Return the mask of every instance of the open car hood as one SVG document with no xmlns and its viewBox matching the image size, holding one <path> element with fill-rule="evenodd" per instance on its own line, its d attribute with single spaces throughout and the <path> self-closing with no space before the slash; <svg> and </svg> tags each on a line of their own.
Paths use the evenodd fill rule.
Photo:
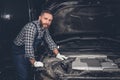
<svg viewBox="0 0 120 80">
<path fill-rule="evenodd" d="M 120 1 L 118 0 L 86 0 L 64 0 L 58 1 L 60 0 L 55 0 L 51 1 L 52 0 L 48 1 L 47 8 L 47 9 L 51 10 L 54 15 L 54 19 L 51 27 L 50 28 L 51 33 L 54 34 L 76 33 L 79 32 L 96 32 L 94 33 L 98 32 L 111 35 L 112 34 L 116 35 L 116 37 L 119 33 L 119 25 L 120 25 L 118 21 L 119 19 L 117 13 L 117 8 L 115 8 L 119 5 Z M 114 11 L 115 9 L 116 11 Z"/>
</svg>

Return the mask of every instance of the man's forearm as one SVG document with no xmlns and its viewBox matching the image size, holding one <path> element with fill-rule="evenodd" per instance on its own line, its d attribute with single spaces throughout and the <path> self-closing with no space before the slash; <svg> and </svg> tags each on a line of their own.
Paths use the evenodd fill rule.
<svg viewBox="0 0 120 80">
<path fill-rule="evenodd" d="M 32 65 L 34 64 L 35 60 L 34 58 L 30 58 L 29 60 Z"/>
<path fill-rule="evenodd" d="M 56 47 L 53 51 L 53 52 L 56 56 L 59 52 L 57 48 Z"/>
</svg>

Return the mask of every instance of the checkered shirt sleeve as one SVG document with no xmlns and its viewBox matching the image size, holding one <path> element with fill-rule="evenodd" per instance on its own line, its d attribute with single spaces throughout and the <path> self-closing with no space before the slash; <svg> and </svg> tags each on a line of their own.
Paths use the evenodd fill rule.
<svg viewBox="0 0 120 80">
<path fill-rule="evenodd" d="M 50 49 L 51 50 L 55 50 L 53 49 L 57 48 L 57 46 L 50 35 L 48 29 L 46 29 L 45 34 L 45 39 Z"/>
<path fill-rule="evenodd" d="M 27 25 L 26 24 L 25 37 L 24 35 L 25 39 L 25 56 L 30 58 L 34 58 L 35 57 L 34 54 L 34 50 L 33 46 L 34 38 L 36 33 L 36 29 L 34 24 L 30 23 Z"/>
</svg>

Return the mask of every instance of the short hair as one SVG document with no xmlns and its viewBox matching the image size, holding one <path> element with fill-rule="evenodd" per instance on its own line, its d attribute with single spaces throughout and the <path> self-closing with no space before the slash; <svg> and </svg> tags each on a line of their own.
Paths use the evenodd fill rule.
<svg viewBox="0 0 120 80">
<path fill-rule="evenodd" d="M 49 10 L 45 10 L 41 11 L 41 14 L 39 15 L 43 15 L 44 13 L 48 13 L 52 15 L 53 15 L 51 11 Z"/>
</svg>

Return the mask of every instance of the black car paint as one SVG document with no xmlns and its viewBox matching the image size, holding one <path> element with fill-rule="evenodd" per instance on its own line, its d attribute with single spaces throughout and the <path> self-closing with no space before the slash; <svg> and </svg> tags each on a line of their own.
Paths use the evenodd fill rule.
<svg viewBox="0 0 120 80">
<path fill-rule="evenodd" d="M 120 2 L 117 0 L 115 0 L 113 3 L 113 0 L 81 0 L 74 0 L 64 1 L 66 0 L 60 1 L 55 0 L 57 1 L 52 0 L 56 3 L 52 3 L 52 5 L 47 8 L 52 11 L 53 11 L 54 15 L 55 15 L 54 18 L 52 29 L 51 29 L 53 33 L 57 34 L 77 32 L 86 32 L 84 33 L 91 32 L 101 32 L 105 34 L 115 34 L 116 36 L 119 35 L 119 29 L 120 31 L 119 25 L 120 25 L 118 21 L 119 21 L 119 16 L 120 18 L 119 11 L 118 7 L 120 7 L 119 4 Z"/>
</svg>

